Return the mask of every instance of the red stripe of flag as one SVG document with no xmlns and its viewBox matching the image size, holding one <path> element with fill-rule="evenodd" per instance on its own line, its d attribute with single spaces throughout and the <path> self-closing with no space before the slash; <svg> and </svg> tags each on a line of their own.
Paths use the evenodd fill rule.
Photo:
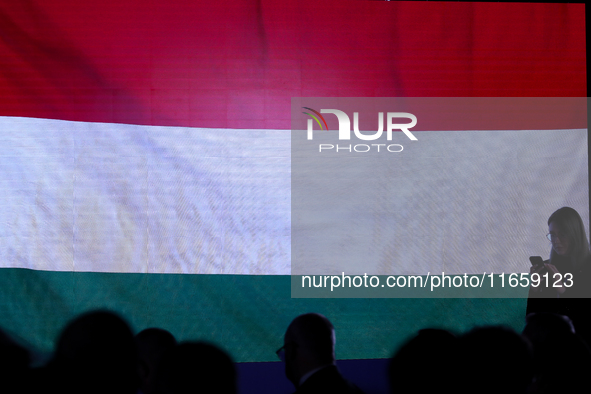
<svg viewBox="0 0 591 394">
<path fill-rule="evenodd" d="M 91 3 L 66 0 L 17 2 L 4 0 L 0 5 L 0 115 L 156 125 L 234 128 L 290 128 L 290 97 L 520 97 L 586 97 L 585 25 L 583 4 L 545 4 L 437 2 L 370 2 L 353 0 L 243 1 L 146 2 L 139 0 L 109 0 Z"/>
</svg>

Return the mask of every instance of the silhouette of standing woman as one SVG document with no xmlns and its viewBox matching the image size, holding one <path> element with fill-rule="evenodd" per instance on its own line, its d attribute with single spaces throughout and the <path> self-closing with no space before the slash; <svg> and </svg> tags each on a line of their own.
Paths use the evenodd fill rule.
<svg viewBox="0 0 591 394">
<path fill-rule="evenodd" d="M 548 220 L 548 238 L 551 243 L 550 259 L 541 264 L 532 266 L 530 270 L 531 283 L 526 314 L 540 312 L 548 312 L 568 316 L 572 321 L 578 334 L 589 343 L 591 331 L 591 323 L 589 307 L 591 307 L 591 288 L 591 253 L 583 222 L 577 211 L 569 207 L 562 207 L 553 213 Z M 538 286 L 533 285 L 537 282 Z"/>
</svg>

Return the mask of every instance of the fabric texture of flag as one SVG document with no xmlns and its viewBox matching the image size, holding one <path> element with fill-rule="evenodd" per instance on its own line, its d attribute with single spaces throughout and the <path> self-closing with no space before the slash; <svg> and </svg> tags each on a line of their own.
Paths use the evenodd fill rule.
<svg viewBox="0 0 591 394">
<path fill-rule="evenodd" d="M 291 97 L 586 97 L 586 69 L 584 4 L 462 3 L 457 2 L 285 1 L 148 2 L 125 0 L 82 3 L 69 0 L 0 2 L 0 219 L 0 294 L 1 326 L 37 348 L 48 351 L 66 321 L 90 308 L 107 307 L 122 313 L 137 330 L 153 325 L 167 329 L 181 339 L 206 339 L 222 345 L 239 361 L 272 361 L 288 323 L 298 314 L 314 311 L 330 317 L 338 331 L 338 359 L 386 358 L 404 338 L 427 326 L 463 330 L 479 324 L 506 324 L 521 329 L 526 300 L 414 299 L 290 299 L 291 218 L 290 141 Z M 577 158 L 586 155 L 586 135 L 575 141 Z M 572 199 L 584 203 L 587 196 L 577 191 Z M 586 174 L 576 171 L 572 184 Z"/>
</svg>

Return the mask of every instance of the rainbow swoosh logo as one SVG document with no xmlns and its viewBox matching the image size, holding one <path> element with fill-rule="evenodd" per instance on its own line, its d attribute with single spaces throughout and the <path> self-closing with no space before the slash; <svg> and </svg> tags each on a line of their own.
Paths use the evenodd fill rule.
<svg viewBox="0 0 591 394">
<path fill-rule="evenodd" d="M 318 118 L 318 117 L 321 119 L 325 126 L 327 131 L 328 131 L 328 127 L 326 122 L 323 116 L 317 111 L 311 108 L 307 107 L 301 107 L 303 108 L 310 111 L 314 113 L 314 114 L 306 112 L 303 112 L 303 113 L 312 117 L 319 125 L 322 131 L 324 129 Z M 316 116 L 314 115 L 315 113 L 316 115 Z"/>
</svg>

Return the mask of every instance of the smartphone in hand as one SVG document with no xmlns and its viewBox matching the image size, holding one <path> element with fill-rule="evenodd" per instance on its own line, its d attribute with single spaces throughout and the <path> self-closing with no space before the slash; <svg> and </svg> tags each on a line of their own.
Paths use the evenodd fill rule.
<svg viewBox="0 0 591 394">
<path fill-rule="evenodd" d="M 544 261 L 543 261 L 542 257 L 538 256 L 530 256 L 529 259 L 532 266 L 537 268 L 544 265 Z"/>
</svg>

